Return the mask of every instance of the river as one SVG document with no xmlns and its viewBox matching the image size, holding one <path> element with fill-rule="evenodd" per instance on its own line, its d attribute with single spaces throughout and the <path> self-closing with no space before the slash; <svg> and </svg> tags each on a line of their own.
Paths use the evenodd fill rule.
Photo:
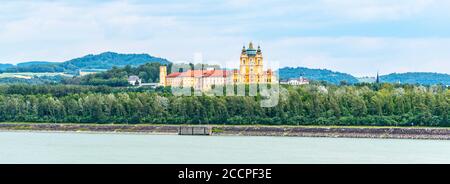
<svg viewBox="0 0 450 184">
<path fill-rule="evenodd" d="M 372 139 L 338 138 L 273 137 L 216 136 L 188 136 L 166 135 L 130 134 L 100 133 L 18 132 L 0 132 L 0 163 L 132 163 L 164 164 L 181 163 L 192 164 L 201 163 L 239 163 L 243 164 L 262 163 L 286 163 L 291 164 L 334 163 L 450 163 L 450 141 L 440 140 Z"/>
</svg>

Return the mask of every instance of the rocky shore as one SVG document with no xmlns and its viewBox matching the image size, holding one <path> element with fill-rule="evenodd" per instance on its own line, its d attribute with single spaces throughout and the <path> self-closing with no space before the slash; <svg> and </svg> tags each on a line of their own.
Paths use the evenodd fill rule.
<svg viewBox="0 0 450 184">
<path fill-rule="evenodd" d="M 450 128 L 415 128 L 397 127 L 393 128 L 373 127 L 307 127 L 291 127 L 273 126 L 275 127 L 267 126 L 222 126 L 220 127 L 216 127 L 212 130 L 214 135 L 231 135 L 254 136 L 287 136 L 310 137 L 321 137 L 364 138 L 381 138 L 404 139 L 431 139 L 450 140 Z"/>
<path fill-rule="evenodd" d="M 328 137 L 363 138 L 384 138 L 407 139 L 431 139 L 450 140 L 450 128 L 420 128 L 398 127 L 315 127 L 293 126 L 222 126 L 212 125 L 206 127 L 210 128 L 213 136 L 229 135 L 240 136 L 276 136 L 309 137 Z M 180 128 L 180 125 L 140 125 L 88 124 L 54 124 L 32 123 L 0 123 L 0 130 L 15 131 L 13 130 L 32 131 L 52 131 L 75 132 L 117 132 L 138 133 L 161 134 L 177 134 Z"/>
<path fill-rule="evenodd" d="M 35 131 L 64 131 L 71 132 L 117 132 L 140 133 L 148 133 L 171 134 L 177 134 L 178 132 L 179 126 L 165 125 L 121 125 L 105 124 L 107 125 L 99 124 L 60 124 L 26 123 L 0 123 L 0 130 L 19 130 L 26 131 L 24 130 Z"/>
</svg>

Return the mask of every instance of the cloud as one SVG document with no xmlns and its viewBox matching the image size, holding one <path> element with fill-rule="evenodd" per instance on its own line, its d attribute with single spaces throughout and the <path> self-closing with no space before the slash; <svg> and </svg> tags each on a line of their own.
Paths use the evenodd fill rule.
<svg viewBox="0 0 450 184">
<path fill-rule="evenodd" d="M 378 70 L 382 73 L 405 72 L 411 71 L 424 72 L 433 72 L 450 73 L 450 54 L 446 50 L 450 45 L 450 38 L 403 38 L 381 37 L 296 37 L 294 38 L 287 38 L 272 42 L 267 50 L 283 50 L 283 52 L 269 53 L 269 58 L 281 61 L 282 65 L 287 66 L 293 66 L 297 65 L 318 68 L 326 68 L 351 73 L 360 76 L 370 75 L 374 73 Z"/>
<path fill-rule="evenodd" d="M 436 2 L 433 0 L 398 0 L 394 1 L 390 0 L 363 0 L 365 1 L 357 0 L 323 0 L 323 8 L 328 11 L 335 15 L 353 20 L 365 21 L 370 20 L 396 20 L 413 16 L 424 12 L 428 8 Z"/>
<path fill-rule="evenodd" d="M 450 46 L 450 27 L 442 23 L 450 16 L 446 13 L 450 3 L 432 0 L 364 0 L 329 0 L 311 1 L 307 0 L 293 1 L 284 0 L 275 2 L 267 0 L 227 1 L 198 1 L 194 3 L 187 3 L 183 1 L 133 1 L 11 1 L 0 4 L 0 62 L 10 62 L 15 63 L 28 60 L 39 60 L 62 61 L 87 54 L 108 51 L 135 53 L 147 53 L 177 61 L 192 60 L 194 53 L 201 52 L 208 63 L 223 63 L 230 60 L 237 60 L 242 45 L 251 40 L 262 45 L 266 59 L 281 61 L 280 66 L 304 66 L 316 68 L 327 68 L 359 75 L 369 75 L 380 69 L 381 73 L 411 71 L 431 71 L 449 73 L 450 55 L 446 49 Z"/>
</svg>

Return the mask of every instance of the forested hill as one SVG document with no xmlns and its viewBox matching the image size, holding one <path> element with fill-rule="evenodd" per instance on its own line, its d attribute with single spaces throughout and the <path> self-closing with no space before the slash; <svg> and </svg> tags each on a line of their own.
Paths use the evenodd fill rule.
<svg viewBox="0 0 450 184">
<path fill-rule="evenodd" d="M 154 62 L 162 64 L 166 64 L 170 63 L 168 60 L 161 58 L 151 56 L 147 54 L 122 54 L 111 52 L 106 52 L 98 55 L 88 55 L 83 57 L 70 60 L 63 63 L 62 66 L 67 69 L 75 68 L 94 69 L 110 69 L 114 66 L 121 67 L 128 65 L 133 66 L 139 66 L 148 63 L 152 63 Z"/>
<path fill-rule="evenodd" d="M 342 80 L 348 83 L 358 83 L 358 79 L 353 76 L 349 74 L 331 71 L 332 70 L 320 69 L 312 69 L 301 67 L 294 68 L 290 67 L 285 67 L 280 69 L 279 68 L 279 73 L 280 79 L 298 78 L 298 77 L 302 76 L 311 80 L 324 81 L 335 84 L 339 84 Z"/>
<path fill-rule="evenodd" d="M 14 67 L 14 65 L 12 64 L 1 64 L 0 62 L 0 71 L 3 71 L 7 69 L 8 68 Z"/>
<path fill-rule="evenodd" d="M 450 85 L 450 75 L 446 74 L 435 73 L 415 72 L 410 72 L 408 73 L 404 73 L 400 74 L 396 73 L 380 76 L 381 82 L 393 83 L 412 84 L 432 85 L 435 84 L 439 84 Z"/>
<path fill-rule="evenodd" d="M 53 65 L 60 64 L 59 62 L 55 62 L 43 61 L 28 61 L 30 62 L 26 62 L 18 63 L 17 66 L 20 67 L 26 67 L 40 65 Z"/>
<path fill-rule="evenodd" d="M 111 69 L 113 66 L 122 67 L 129 65 L 135 67 L 148 63 L 155 63 L 166 64 L 171 63 L 167 59 L 156 57 L 146 54 L 123 54 L 112 52 L 106 52 L 96 55 L 91 54 L 78 58 L 73 59 L 63 62 L 48 62 L 44 61 L 34 62 L 26 62 L 17 64 L 16 66 L 12 65 L 4 65 L 4 67 L 0 67 L 0 70 L 6 72 L 69 72 L 67 73 L 75 72 L 80 69 Z"/>
</svg>

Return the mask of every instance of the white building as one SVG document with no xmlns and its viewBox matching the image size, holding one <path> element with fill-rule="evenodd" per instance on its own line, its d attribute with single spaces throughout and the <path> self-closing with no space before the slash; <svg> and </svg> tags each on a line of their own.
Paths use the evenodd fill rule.
<svg viewBox="0 0 450 184">
<path fill-rule="evenodd" d="M 107 71 L 106 69 L 80 69 L 79 71 L 78 69 L 78 74 L 79 76 L 83 76 L 87 75 L 94 74 Z"/>
<path fill-rule="evenodd" d="M 303 77 L 299 77 L 301 78 L 293 78 L 286 80 L 280 81 L 280 84 L 294 85 L 295 86 L 309 84 L 309 80 Z"/>
<path fill-rule="evenodd" d="M 135 85 L 140 85 L 142 83 L 140 78 L 138 76 L 134 75 L 130 76 L 128 78 L 128 83 L 134 86 Z"/>
</svg>

